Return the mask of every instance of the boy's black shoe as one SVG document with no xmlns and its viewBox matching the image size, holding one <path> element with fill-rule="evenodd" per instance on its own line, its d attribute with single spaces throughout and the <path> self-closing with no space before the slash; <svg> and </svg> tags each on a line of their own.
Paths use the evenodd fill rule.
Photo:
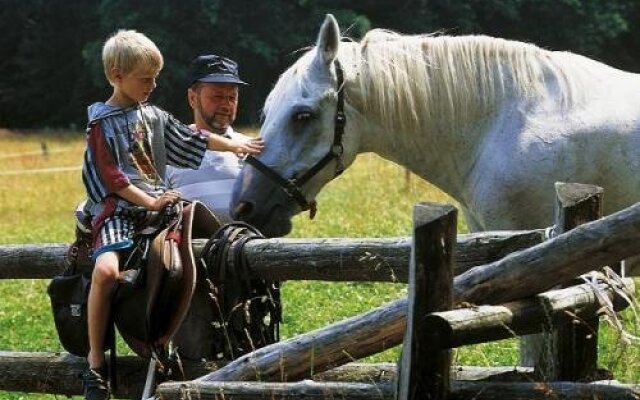
<svg viewBox="0 0 640 400">
<path fill-rule="evenodd" d="M 108 400 L 110 397 L 110 392 L 108 382 L 106 378 L 106 372 L 104 368 L 94 369 L 87 367 L 82 376 L 85 400 Z"/>
</svg>

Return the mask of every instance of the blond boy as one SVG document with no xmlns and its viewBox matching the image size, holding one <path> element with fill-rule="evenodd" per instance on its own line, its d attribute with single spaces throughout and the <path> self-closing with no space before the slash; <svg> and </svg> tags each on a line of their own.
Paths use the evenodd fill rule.
<svg viewBox="0 0 640 400">
<path fill-rule="evenodd" d="M 104 344 L 110 309 L 110 298 L 119 273 L 121 252 L 132 247 L 134 235 L 148 212 L 161 210 L 177 201 L 181 194 L 172 190 L 167 191 L 164 182 L 166 165 L 198 169 L 206 149 L 246 154 L 258 154 L 263 145 L 261 140 L 234 140 L 193 130 L 178 121 L 166 112 L 146 102 L 156 85 L 156 79 L 163 66 L 163 57 L 154 43 L 143 34 L 133 31 L 119 31 L 105 42 L 102 55 L 105 74 L 114 91 L 107 101 L 95 103 L 88 108 L 89 120 L 87 132 L 87 142 L 82 175 L 88 198 L 86 209 L 92 215 L 93 257 L 95 262 L 88 302 L 88 326 L 90 350 L 87 357 L 88 367 L 83 376 L 86 400 L 105 400 L 110 396 L 105 369 Z"/>
</svg>

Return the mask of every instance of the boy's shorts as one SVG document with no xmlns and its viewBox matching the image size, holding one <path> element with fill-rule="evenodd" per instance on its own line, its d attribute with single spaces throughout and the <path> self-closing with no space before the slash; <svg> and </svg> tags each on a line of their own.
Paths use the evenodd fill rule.
<svg viewBox="0 0 640 400">
<path fill-rule="evenodd" d="M 99 218 L 92 229 L 93 235 L 93 251 L 92 258 L 94 263 L 98 256 L 106 252 L 126 250 L 133 247 L 135 236 L 140 233 L 143 229 L 149 226 L 154 216 L 158 217 L 158 213 L 153 212 L 140 207 L 134 209 L 130 209 L 122 207 L 116 207 L 115 211 L 104 218 Z"/>
</svg>

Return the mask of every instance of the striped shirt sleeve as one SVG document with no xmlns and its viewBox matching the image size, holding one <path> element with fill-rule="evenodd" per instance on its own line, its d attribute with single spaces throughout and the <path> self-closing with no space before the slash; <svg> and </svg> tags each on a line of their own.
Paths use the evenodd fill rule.
<svg viewBox="0 0 640 400">
<path fill-rule="evenodd" d="M 167 120 L 165 128 L 165 146 L 167 153 L 167 163 L 172 166 L 186 168 L 195 169 L 199 168 L 207 148 L 207 136 L 193 130 L 180 122 L 171 115 L 167 114 Z"/>
<path fill-rule="evenodd" d="M 118 165 L 116 158 L 115 144 L 103 135 L 102 129 L 100 123 L 95 123 L 90 126 L 87 137 L 87 147 L 84 157 L 82 178 L 89 197 L 96 203 L 101 201 L 109 195 L 114 193 L 126 187 L 130 184 L 130 180 Z"/>
</svg>

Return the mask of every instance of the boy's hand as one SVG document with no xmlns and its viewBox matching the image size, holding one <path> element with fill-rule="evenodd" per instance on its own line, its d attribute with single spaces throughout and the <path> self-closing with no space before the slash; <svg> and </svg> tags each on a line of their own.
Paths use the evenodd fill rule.
<svg viewBox="0 0 640 400">
<path fill-rule="evenodd" d="M 237 155 L 242 156 L 249 154 L 259 154 L 264 147 L 264 142 L 260 137 L 255 139 L 243 140 L 242 139 L 236 140 L 232 140 L 232 144 L 231 151 L 237 154 Z"/>
<path fill-rule="evenodd" d="M 180 192 L 173 190 L 169 190 L 164 193 L 159 197 L 155 198 L 153 202 L 149 208 L 152 211 L 160 211 L 164 209 L 168 205 L 172 205 L 179 201 L 181 197 Z"/>
<path fill-rule="evenodd" d="M 233 139 L 218 135 L 205 131 L 208 135 L 207 144 L 207 149 L 215 151 L 219 151 L 232 152 L 241 156 L 249 154 L 258 154 L 264 149 L 264 141 L 260 138 L 253 139 L 249 138 L 237 138 Z"/>
</svg>

